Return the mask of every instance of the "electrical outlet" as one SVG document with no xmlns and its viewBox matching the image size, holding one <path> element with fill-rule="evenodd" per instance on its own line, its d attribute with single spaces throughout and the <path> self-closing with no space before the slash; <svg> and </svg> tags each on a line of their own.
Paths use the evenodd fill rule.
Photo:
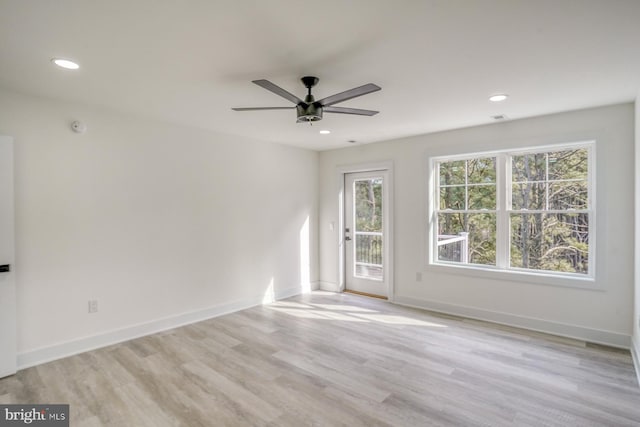
<svg viewBox="0 0 640 427">
<path fill-rule="evenodd" d="M 417 282 L 421 282 L 422 280 L 422 274 L 421 272 L 417 272 L 416 275 L 416 280 Z"/>
<path fill-rule="evenodd" d="M 88 313 L 94 313 L 98 312 L 98 301 L 96 300 L 89 300 L 88 303 Z"/>
</svg>

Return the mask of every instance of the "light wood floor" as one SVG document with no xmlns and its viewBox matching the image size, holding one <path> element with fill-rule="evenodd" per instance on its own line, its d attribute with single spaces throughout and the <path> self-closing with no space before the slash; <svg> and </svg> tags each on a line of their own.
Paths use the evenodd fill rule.
<svg viewBox="0 0 640 427">
<path fill-rule="evenodd" d="M 27 369 L 0 381 L 0 403 L 70 403 L 72 426 L 336 426 L 383 425 L 406 426 L 611 426 L 640 425 L 640 393 L 629 353 L 566 339 L 401 307 L 379 300 L 353 295 L 318 292 L 255 308 Z"/>
</svg>

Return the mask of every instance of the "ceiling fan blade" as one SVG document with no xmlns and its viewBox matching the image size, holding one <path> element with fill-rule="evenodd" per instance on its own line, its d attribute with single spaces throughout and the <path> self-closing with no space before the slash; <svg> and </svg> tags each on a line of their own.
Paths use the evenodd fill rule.
<svg viewBox="0 0 640 427">
<path fill-rule="evenodd" d="M 267 110 L 277 110 L 290 109 L 294 109 L 297 107 L 234 107 L 236 108 L 232 108 L 232 110 L 237 111 L 248 111 Z"/>
<path fill-rule="evenodd" d="M 379 86 L 370 83 L 362 86 L 351 89 L 331 96 L 325 98 L 318 101 L 323 107 L 328 106 L 370 93 L 381 90 Z"/>
<path fill-rule="evenodd" d="M 303 103 L 304 101 L 280 87 L 271 82 L 267 80 L 262 79 L 260 80 L 255 80 L 251 82 L 266 89 L 296 104 Z"/>
<path fill-rule="evenodd" d="M 338 107 L 329 106 L 323 108 L 323 112 L 332 113 L 350 114 L 359 115 L 372 116 L 379 113 L 379 111 L 361 109 Z"/>
</svg>

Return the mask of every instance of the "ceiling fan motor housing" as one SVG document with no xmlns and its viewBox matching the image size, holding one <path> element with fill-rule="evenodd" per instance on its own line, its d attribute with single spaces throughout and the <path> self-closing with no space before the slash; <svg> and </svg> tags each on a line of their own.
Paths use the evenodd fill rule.
<svg viewBox="0 0 640 427">
<path fill-rule="evenodd" d="M 312 122 L 321 120 L 323 111 L 320 103 L 315 102 L 315 98 L 311 93 L 311 88 L 317 84 L 319 80 L 317 77 L 311 76 L 306 76 L 301 78 L 303 85 L 308 89 L 308 93 L 305 98 L 303 103 L 297 104 L 297 123 L 306 122 Z"/>
<path fill-rule="evenodd" d="M 323 111 L 322 106 L 314 102 L 307 104 L 298 104 L 296 108 L 297 108 L 297 123 L 307 122 L 311 122 L 318 121 L 322 119 Z"/>
</svg>

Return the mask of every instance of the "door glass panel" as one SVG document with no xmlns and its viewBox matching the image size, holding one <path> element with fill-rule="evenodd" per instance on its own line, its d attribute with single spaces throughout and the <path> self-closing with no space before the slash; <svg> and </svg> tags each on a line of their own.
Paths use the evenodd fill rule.
<svg viewBox="0 0 640 427">
<path fill-rule="evenodd" d="M 356 180 L 354 184 L 354 235 L 355 239 L 354 252 L 354 277 L 376 280 L 383 280 L 384 275 L 383 266 L 383 220 L 382 216 L 383 208 L 382 203 L 383 181 L 381 177 Z"/>
</svg>

